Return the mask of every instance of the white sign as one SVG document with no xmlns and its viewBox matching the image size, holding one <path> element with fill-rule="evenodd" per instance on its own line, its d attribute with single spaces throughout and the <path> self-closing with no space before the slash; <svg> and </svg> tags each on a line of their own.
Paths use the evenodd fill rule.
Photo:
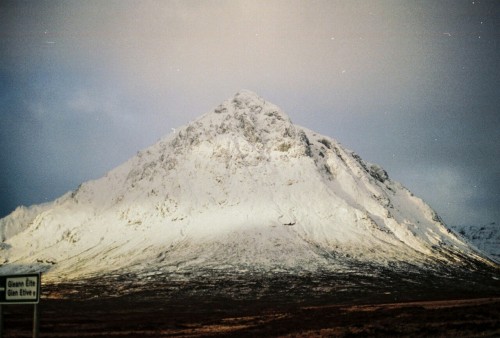
<svg viewBox="0 0 500 338">
<path fill-rule="evenodd" d="M 28 275 L 6 276 L 0 277 L 0 303 L 38 303 L 40 295 L 40 274 L 31 274 L 33 275 Z"/>
</svg>

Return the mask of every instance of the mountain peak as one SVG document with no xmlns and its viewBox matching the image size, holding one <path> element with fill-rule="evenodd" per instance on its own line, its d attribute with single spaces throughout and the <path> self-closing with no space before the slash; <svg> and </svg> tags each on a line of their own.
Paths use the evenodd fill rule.
<svg viewBox="0 0 500 338">
<path fill-rule="evenodd" d="M 226 140 L 230 138 L 231 142 L 246 142 L 255 146 L 262 146 L 266 148 L 273 147 L 275 143 L 285 138 L 298 138 L 298 132 L 291 120 L 279 107 L 265 100 L 253 92 L 246 90 L 241 90 L 231 98 L 223 102 L 212 111 L 202 116 L 179 130 L 174 140 L 175 146 L 195 146 L 205 141 L 212 142 L 216 140 Z"/>
<path fill-rule="evenodd" d="M 217 114 L 225 113 L 236 114 L 253 114 L 257 115 L 261 113 L 269 115 L 275 115 L 279 112 L 279 115 L 288 117 L 286 115 L 279 107 L 265 100 L 257 94 L 248 90 L 240 90 L 231 98 L 225 101 L 217 107 L 214 111 Z"/>
<path fill-rule="evenodd" d="M 263 101 L 262 97 L 256 93 L 250 90 L 244 89 L 239 90 L 234 96 L 234 99 L 253 100 L 259 100 Z"/>
<path fill-rule="evenodd" d="M 245 109 L 245 108 L 249 109 L 251 113 L 257 113 L 261 112 L 263 107 L 267 105 L 272 105 L 276 110 L 280 110 L 279 108 L 271 104 L 264 99 L 256 93 L 249 90 L 243 89 L 236 93 L 232 99 L 230 99 L 231 103 L 236 107 L 240 109 Z"/>
</svg>

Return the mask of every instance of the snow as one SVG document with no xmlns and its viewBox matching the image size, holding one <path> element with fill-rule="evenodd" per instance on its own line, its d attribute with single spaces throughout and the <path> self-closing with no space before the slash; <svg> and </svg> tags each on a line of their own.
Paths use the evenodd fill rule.
<svg viewBox="0 0 500 338">
<path fill-rule="evenodd" d="M 456 226 L 452 228 L 455 232 L 471 243 L 491 259 L 500 264 L 500 227 L 494 222 L 482 225 L 466 225 Z"/>
<path fill-rule="evenodd" d="M 18 209 L 0 221 L 0 272 L 46 271 L 45 280 L 66 280 L 113 272 L 136 271 L 146 273 L 161 271 L 172 273 L 210 268 L 237 271 L 255 270 L 268 271 L 282 270 L 303 271 L 348 269 L 350 261 L 374 263 L 384 265 L 405 263 L 421 265 L 459 263 L 465 259 L 489 263 L 472 247 L 448 229 L 432 209 L 400 184 L 391 180 L 385 170 L 378 165 L 367 163 L 333 139 L 293 124 L 281 109 L 249 91 L 241 91 L 212 110 L 172 133 L 99 179 L 83 183 L 77 190 L 47 204 Z"/>
</svg>

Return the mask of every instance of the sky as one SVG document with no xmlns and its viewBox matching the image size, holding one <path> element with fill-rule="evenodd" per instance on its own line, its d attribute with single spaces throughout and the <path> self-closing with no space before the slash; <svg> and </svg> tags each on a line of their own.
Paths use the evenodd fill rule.
<svg viewBox="0 0 500 338">
<path fill-rule="evenodd" d="M 209 111 L 241 89 L 251 90 L 283 109 L 295 123 L 334 138 L 366 160 L 381 165 L 395 179 L 430 204 L 448 225 L 500 223 L 500 2 L 494 1 L 306 0 L 273 0 L 91 1 L 1 1 L 0 6 L 0 218 L 21 206 L 51 201 L 88 180 L 96 179 L 180 126 Z"/>
</svg>

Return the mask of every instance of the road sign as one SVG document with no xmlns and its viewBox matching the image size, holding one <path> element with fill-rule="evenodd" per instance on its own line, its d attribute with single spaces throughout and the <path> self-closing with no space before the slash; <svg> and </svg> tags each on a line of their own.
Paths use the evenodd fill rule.
<svg viewBox="0 0 500 338">
<path fill-rule="evenodd" d="M 40 297 L 40 289 L 41 279 L 40 274 L 24 274 L 20 275 L 0 276 L 0 304 L 38 304 Z"/>
</svg>

